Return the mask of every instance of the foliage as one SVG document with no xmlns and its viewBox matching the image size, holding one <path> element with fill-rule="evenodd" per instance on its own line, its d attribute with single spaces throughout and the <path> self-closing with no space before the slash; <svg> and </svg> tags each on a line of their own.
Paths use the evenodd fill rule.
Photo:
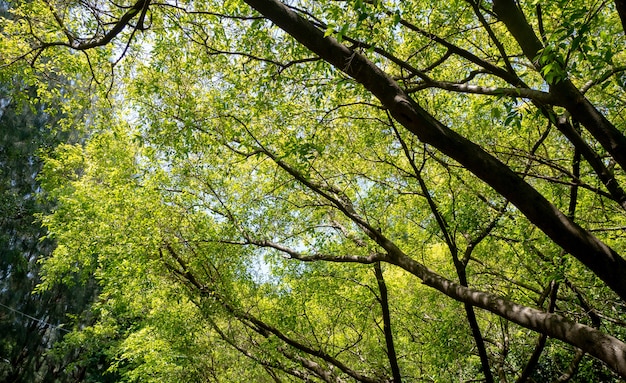
<svg viewBox="0 0 626 383">
<path fill-rule="evenodd" d="M 101 378 L 129 381 L 361 381 L 616 381 L 626 376 L 624 333 L 626 195 L 624 191 L 626 156 L 624 109 L 624 34 L 615 5 L 609 2 L 556 1 L 546 5 L 535 2 L 458 0 L 435 5 L 430 2 L 332 1 L 281 3 L 273 0 L 150 2 L 125 3 L 21 2 L 2 26 L 4 63 L 39 84 L 41 73 L 51 72 L 89 82 L 88 98 L 67 96 L 67 114 L 74 114 L 90 100 L 96 103 L 87 121 L 95 129 L 87 143 L 62 145 L 47 158 L 41 183 L 59 205 L 42 220 L 59 247 L 45 260 L 42 293 L 61 282 L 70 287 L 96 281 L 100 291 L 92 325 L 76 328 L 57 349 L 60 355 L 77 347 L 86 350 L 76 366 L 113 362 Z M 39 85 L 36 94 L 44 100 L 59 93 Z"/>
<path fill-rule="evenodd" d="M 41 281 L 39 277 L 39 261 L 53 252 L 55 242 L 42 238 L 47 233 L 41 226 L 38 216 L 52 211 L 53 203 L 46 201 L 37 178 L 41 170 L 43 153 L 50 153 L 58 143 L 75 141 L 79 135 L 78 130 L 64 130 L 59 127 L 59 117 L 46 111 L 47 105 L 37 101 L 31 89 L 14 77 L 14 81 L 2 83 L 0 122 L 0 212 L 0 331 L 3 335 L 0 344 L 0 380 L 15 382 L 67 381 L 75 378 L 64 370 L 64 366 L 76 357 L 70 354 L 57 359 L 48 353 L 55 343 L 60 341 L 69 330 L 66 326 L 84 320 L 80 315 L 93 298 L 94 288 L 89 283 L 79 289 L 73 289 L 60 285 L 51 285 L 47 291 L 35 293 L 35 288 Z"/>
</svg>

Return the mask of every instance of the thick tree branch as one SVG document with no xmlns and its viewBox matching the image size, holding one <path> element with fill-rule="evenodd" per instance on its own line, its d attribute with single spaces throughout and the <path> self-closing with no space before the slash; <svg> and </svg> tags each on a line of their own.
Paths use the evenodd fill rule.
<svg viewBox="0 0 626 383">
<path fill-rule="evenodd" d="M 353 77 L 381 100 L 382 104 L 388 107 L 394 118 L 423 141 L 431 144 L 461 163 L 511 201 L 535 224 L 556 242 L 573 254 L 592 270 L 623 298 L 626 298 L 626 261 L 606 245 L 571 221 L 540 194 L 503 164 L 473 143 L 455 133 L 436 120 L 406 95 L 393 80 L 358 52 L 351 50 L 329 37 L 276 0 L 245 0 L 253 7 L 322 58 Z M 604 361 L 622 376 L 626 377 L 626 345 L 617 339 L 584 325 L 572 322 L 560 316 L 525 307 L 454 283 L 439 276 L 407 256 L 393 242 L 369 229 L 367 234 L 389 253 L 389 262 L 397 265 L 419 277 L 426 284 L 457 300 L 482 308 L 521 325 L 549 335 L 579 347 Z M 283 168 L 308 187 L 314 186 L 291 168 Z M 331 198 L 345 214 L 350 212 L 335 198 Z M 363 228 L 363 222 L 352 214 L 346 214 Z"/>
<path fill-rule="evenodd" d="M 626 170 L 626 137 L 601 113 L 584 96 L 573 84 L 568 78 L 560 78 L 550 82 L 551 92 L 561 100 L 560 104 L 564 105 L 570 114 L 585 127 L 612 156 L 622 168 Z M 538 58 L 544 47 L 529 24 L 514 0 L 495 0 L 493 7 L 495 12 L 521 47 L 524 54 L 541 72 L 542 66 Z M 560 70 L 565 73 L 566 68 L 561 66 Z M 556 61 L 547 64 L 559 65 Z"/>
<path fill-rule="evenodd" d="M 320 57 L 349 75 L 371 92 L 387 107 L 394 118 L 424 142 L 430 144 L 457 161 L 508 199 L 534 224 L 538 227 L 554 241 L 577 258 L 590 269 L 621 297 L 626 300 L 626 261 L 608 246 L 570 220 L 539 193 L 504 164 L 478 146 L 442 124 L 418 105 L 387 75 L 361 54 L 346 47 L 331 37 L 324 37 L 324 33 L 276 0 L 246 0 L 246 2 Z"/>
<path fill-rule="evenodd" d="M 539 332 L 573 345 L 587 352 L 603 361 L 621 376 L 626 378 L 626 344 L 616 338 L 585 325 L 573 322 L 557 314 L 553 314 L 520 305 L 486 293 L 467 288 L 445 279 L 427 269 L 424 274 L 424 267 L 409 257 L 398 257 L 397 265 L 421 278 L 423 283 L 436 289 L 456 300 L 468 303 L 491 312 L 503 318 L 535 331 Z"/>
</svg>

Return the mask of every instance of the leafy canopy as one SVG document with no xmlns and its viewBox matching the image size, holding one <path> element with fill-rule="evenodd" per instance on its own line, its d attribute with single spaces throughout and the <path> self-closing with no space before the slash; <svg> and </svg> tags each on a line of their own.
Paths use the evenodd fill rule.
<svg viewBox="0 0 626 383">
<path fill-rule="evenodd" d="M 76 330 L 70 340 L 92 351 L 104 348 L 111 372 L 128 381 L 353 381 L 548 380 L 611 381 L 626 376 L 623 314 L 626 289 L 624 252 L 626 139 L 624 135 L 625 54 L 620 2 L 555 1 L 545 5 L 538 2 L 459 0 L 434 5 L 424 1 L 303 1 L 284 3 L 275 0 L 154 2 L 143 0 L 126 3 L 23 2 L 3 24 L 2 62 L 32 77 L 34 83 L 48 72 L 88 81 L 96 112 L 85 121 L 94 131 L 85 145 L 64 145 L 48 159 L 42 179 L 59 207 L 42 220 L 59 246 L 45 263 L 42 288 L 96 277 L 101 290 L 94 326 Z M 83 99 L 68 96 L 67 113 L 82 107 Z M 39 88 L 40 98 L 50 97 L 55 89 Z"/>
</svg>

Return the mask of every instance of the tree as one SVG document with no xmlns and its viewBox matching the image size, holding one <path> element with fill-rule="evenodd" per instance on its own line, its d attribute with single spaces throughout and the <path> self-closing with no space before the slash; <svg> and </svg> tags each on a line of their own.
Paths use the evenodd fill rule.
<svg viewBox="0 0 626 383">
<path fill-rule="evenodd" d="M 130 379 L 155 375 L 179 379 L 184 363 L 212 366 L 210 356 L 199 351 L 207 341 L 228 356 L 233 348 L 250 360 L 254 379 L 393 381 L 425 379 L 431 376 L 486 380 L 571 379 L 577 370 L 581 379 L 607 372 L 582 355 L 590 354 L 626 378 L 626 352 L 622 319 L 626 289 L 623 234 L 626 204 L 623 188 L 626 140 L 624 133 L 624 29 L 620 27 L 621 2 L 556 2 L 549 4 L 464 0 L 433 6 L 425 2 L 344 1 L 283 3 L 273 0 L 159 3 L 142 0 L 124 6 L 34 2 L 21 5 L 4 31 L 15 39 L 1 46 L 12 65 L 71 70 L 94 79 L 94 86 L 123 112 L 98 116 L 98 123 L 113 133 L 97 134 L 86 148 L 67 148 L 51 161 L 45 177 L 63 203 L 44 221 L 62 246 L 46 263 L 47 283 L 74 275 L 98 275 L 105 299 L 101 321 L 125 332 L 123 345 L 115 344 L 122 374 Z M 210 367 L 206 381 L 240 377 L 243 372 Z M 164 366 L 151 359 L 149 349 L 158 342 L 171 353 Z M 194 341 L 180 343 L 177 337 L 187 325 L 197 336 Z M 434 351 L 461 367 L 437 363 Z M 151 345 L 137 341 L 147 331 L 155 337 Z M 538 333 L 536 342 L 529 341 L 526 329 Z M 186 356 L 186 362 L 176 362 L 176 351 Z M 171 305 L 187 315 L 172 315 Z"/>
<path fill-rule="evenodd" d="M 0 345 L 0 382 L 15 382 L 70 381 L 75 377 L 65 371 L 65 367 L 76 360 L 76 355 L 53 355 L 51 351 L 55 343 L 61 340 L 69 330 L 63 327 L 75 323 L 85 323 L 80 315 L 94 297 L 94 290 L 88 286 L 73 290 L 61 285 L 52 286 L 48 291 L 35 293 L 35 288 L 40 282 L 39 276 L 40 260 L 54 250 L 54 241 L 43 238 L 47 232 L 41 226 L 39 215 L 50 213 L 54 204 L 46 199 L 37 178 L 41 170 L 43 153 L 50 153 L 59 142 L 75 143 L 81 135 L 77 129 L 64 129 L 58 125 L 62 116 L 54 111 L 61 103 L 59 99 L 49 103 L 38 101 L 33 88 L 24 82 L 24 78 L 5 70 L 0 70 L 0 295 L 0 331 L 2 338 Z M 68 84 L 61 79 L 50 76 L 48 85 Z M 8 17 L 3 6 L 0 17 Z"/>
<path fill-rule="evenodd" d="M 2 362 L 0 366 L 0 380 L 10 382 L 35 382 L 62 379 L 65 365 L 73 361 L 71 357 L 59 361 L 48 352 L 69 331 L 63 327 L 73 320 L 81 319 L 79 315 L 93 299 L 93 288 L 70 289 L 58 284 L 46 292 L 34 293 L 35 287 L 40 283 L 38 262 L 43 256 L 52 252 L 55 244 L 49 239 L 40 240 L 46 234 L 38 219 L 38 214 L 49 213 L 52 207 L 51 203 L 46 202 L 37 179 L 42 165 L 40 154 L 50 150 L 61 141 L 72 142 L 77 135 L 76 131 L 55 131 L 53 126 L 59 119 L 44 112 L 44 106 L 35 102 L 30 105 L 19 97 L 20 92 L 28 93 L 28 89 L 19 89 L 19 80 L 10 86 L 4 86 L 2 96 L 3 109 L 0 119 L 0 162 L 2 169 L 0 177 L 2 208 L 2 219 L 0 223 L 1 266 L 0 271 L 0 328 L 3 335 L 0 351 Z"/>
</svg>

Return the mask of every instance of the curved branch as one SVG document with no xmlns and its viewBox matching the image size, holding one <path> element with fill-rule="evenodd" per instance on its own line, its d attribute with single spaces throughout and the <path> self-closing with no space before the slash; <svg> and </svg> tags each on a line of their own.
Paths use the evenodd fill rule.
<svg viewBox="0 0 626 383">
<path fill-rule="evenodd" d="M 141 21 L 143 16 L 144 17 L 150 2 L 150 0 L 138 0 L 114 25 L 109 31 L 100 38 L 95 38 L 88 41 L 80 41 L 83 39 L 73 38 L 64 28 L 64 32 L 70 40 L 68 43 L 56 42 L 43 43 L 38 49 L 44 49 L 53 46 L 64 46 L 69 47 L 75 50 L 86 50 L 106 45 L 109 43 L 127 27 L 132 19 L 139 15 Z M 140 29 L 138 25 L 136 28 Z"/>
<path fill-rule="evenodd" d="M 573 378 L 583 357 L 585 353 L 581 349 L 577 349 L 574 357 L 570 363 L 566 371 L 552 383 L 564 383 L 568 381 Z"/>
<path fill-rule="evenodd" d="M 391 121 L 395 134 L 403 149 L 405 156 L 411 165 L 414 173 L 413 175 L 418 181 L 421 190 L 426 199 L 431 211 L 435 218 L 440 230 L 443 234 L 446 243 L 451 254 L 460 284 L 464 286 L 468 286 L 466 270 L 467 262 L 460 261 L 458 247 L 454 238 L 450 232 L 448 223 L 440 212 L 438 207 L 435 201 L 431 195 L 425 182 L 421 174 L 421 170 L 416 166 L 413 156 L 411 156 L 408 147 L 393 123 L 393 121 Z M 474 309 L 469 303 L 465 303 L 464 307 L 469 325 L 477 348 L 486 382 L 490 383 L 494 382 L 486 349 Z M 465 259 L 469 260 L 472 251 L 481 240 L 477 240 L 469 245 L 466 249 Z M 483 237 L 482 238 L 486 237 L 488 230 Z"/>
<path fill-rule="evenodd" d="M 482 26 L 487 32 L 489 36 L 492 41 L 496 46 L 503 60 L 508 71 L 511 75 L 515 75 L 515 71 L 512 66 L 508 56 L 503 45 L 500 41 L 496 36 L 491 27 L 483 15 L 479 6 L 481 0 L 467 0 L 471 5 L 475 15 L 477 16 L 480 21 Z"/>
<path fill-rule="evenodd" d="M 597 78 L 590 80 L 581 87 L 581 93 L 584 94 L 592 87 L 596 85 L 600 84 L 607 80 L 612 76 L 619 73 L 626 71 L 626 66 L 619 66 L 606 71 Z M 626 5 L 626 0 L 625 3 Z"/>
<path fill-rule="evenodd" d="M 279 370 L 304 381 L 307 381 L 307 377 L 305 373 L 282 365 L 282 364 L 261 359 L 261 358 L 238 344 L 227 335 L 215 322 L 212 318 L 205 314 L 205 317 L 213 330 L 217 332 L 221 339 L 240 353 L 246 357 L 261 365 L 268 370 L 268 374 L 273 369 Z M 204 313 L 204 309 L 200 311 Z"/>
<path fill-rule="evenodd" d="M 521 87 L 528 87 L 515 75 L 500 67 L 482 59 L 474 54 L 449 42 L 442 38 L 430 32 L 426 31 L 407 21 L 407 20 L 402 19 L 398 22 L 403 26 L 430 39 L 447 48 L 451 52 L 483 68 L 496 76 L 501 78 L 510 84 Z"/>
<path fill-rule="evenodd" d="M 266 19 L 261 16 L 240 16 L 230 15 L 222 13 L 210 11 L 200 10 L 189 10 L 186 8 L 178 5 L 174 3 L 154 2 L 152 4 L 155 6 L 172 8 L 190 15 L 198 15 L 213 16 L 226 19 L 246 21 L 262 20 Z"/>
<path fill-rule="evenodd" d="M 395 264 L 421 278 L 425 284 L 438 290 L 457 301 L 469 303 L 476 307 L 484 309 L 521 326 L 542 333 L 570 344 L 583 350 L 603 361 L 622 377 L 626 377 L 626 344 L 618 339 L 585 325 L 573 322 L 557 314 L 548 313 L 535 309 L 517 304 L 496 296 L 464 287 L 446 279 L 434 273 L 407 256 L 398 257 Z"/>
<path fill-rule="evenodd" d="M 286 246 L 271 241 L 263 240 L 258 240 L 248 237 L 245 242 L 240 242 L 225 240 L 217 241 L 224 244 L 245 245 L 252 245 L 263 248 L 272 248 L 287 255 L 288 258 L 305 262 L 312 262 L 323 261 L 341 263 L 350 263 L 371 264 L 386 260 L 386 255 L 382 253 L 374 253 L 367 256 L 349 255 L 312 254 L 306 255 Z"/>
</svg>

